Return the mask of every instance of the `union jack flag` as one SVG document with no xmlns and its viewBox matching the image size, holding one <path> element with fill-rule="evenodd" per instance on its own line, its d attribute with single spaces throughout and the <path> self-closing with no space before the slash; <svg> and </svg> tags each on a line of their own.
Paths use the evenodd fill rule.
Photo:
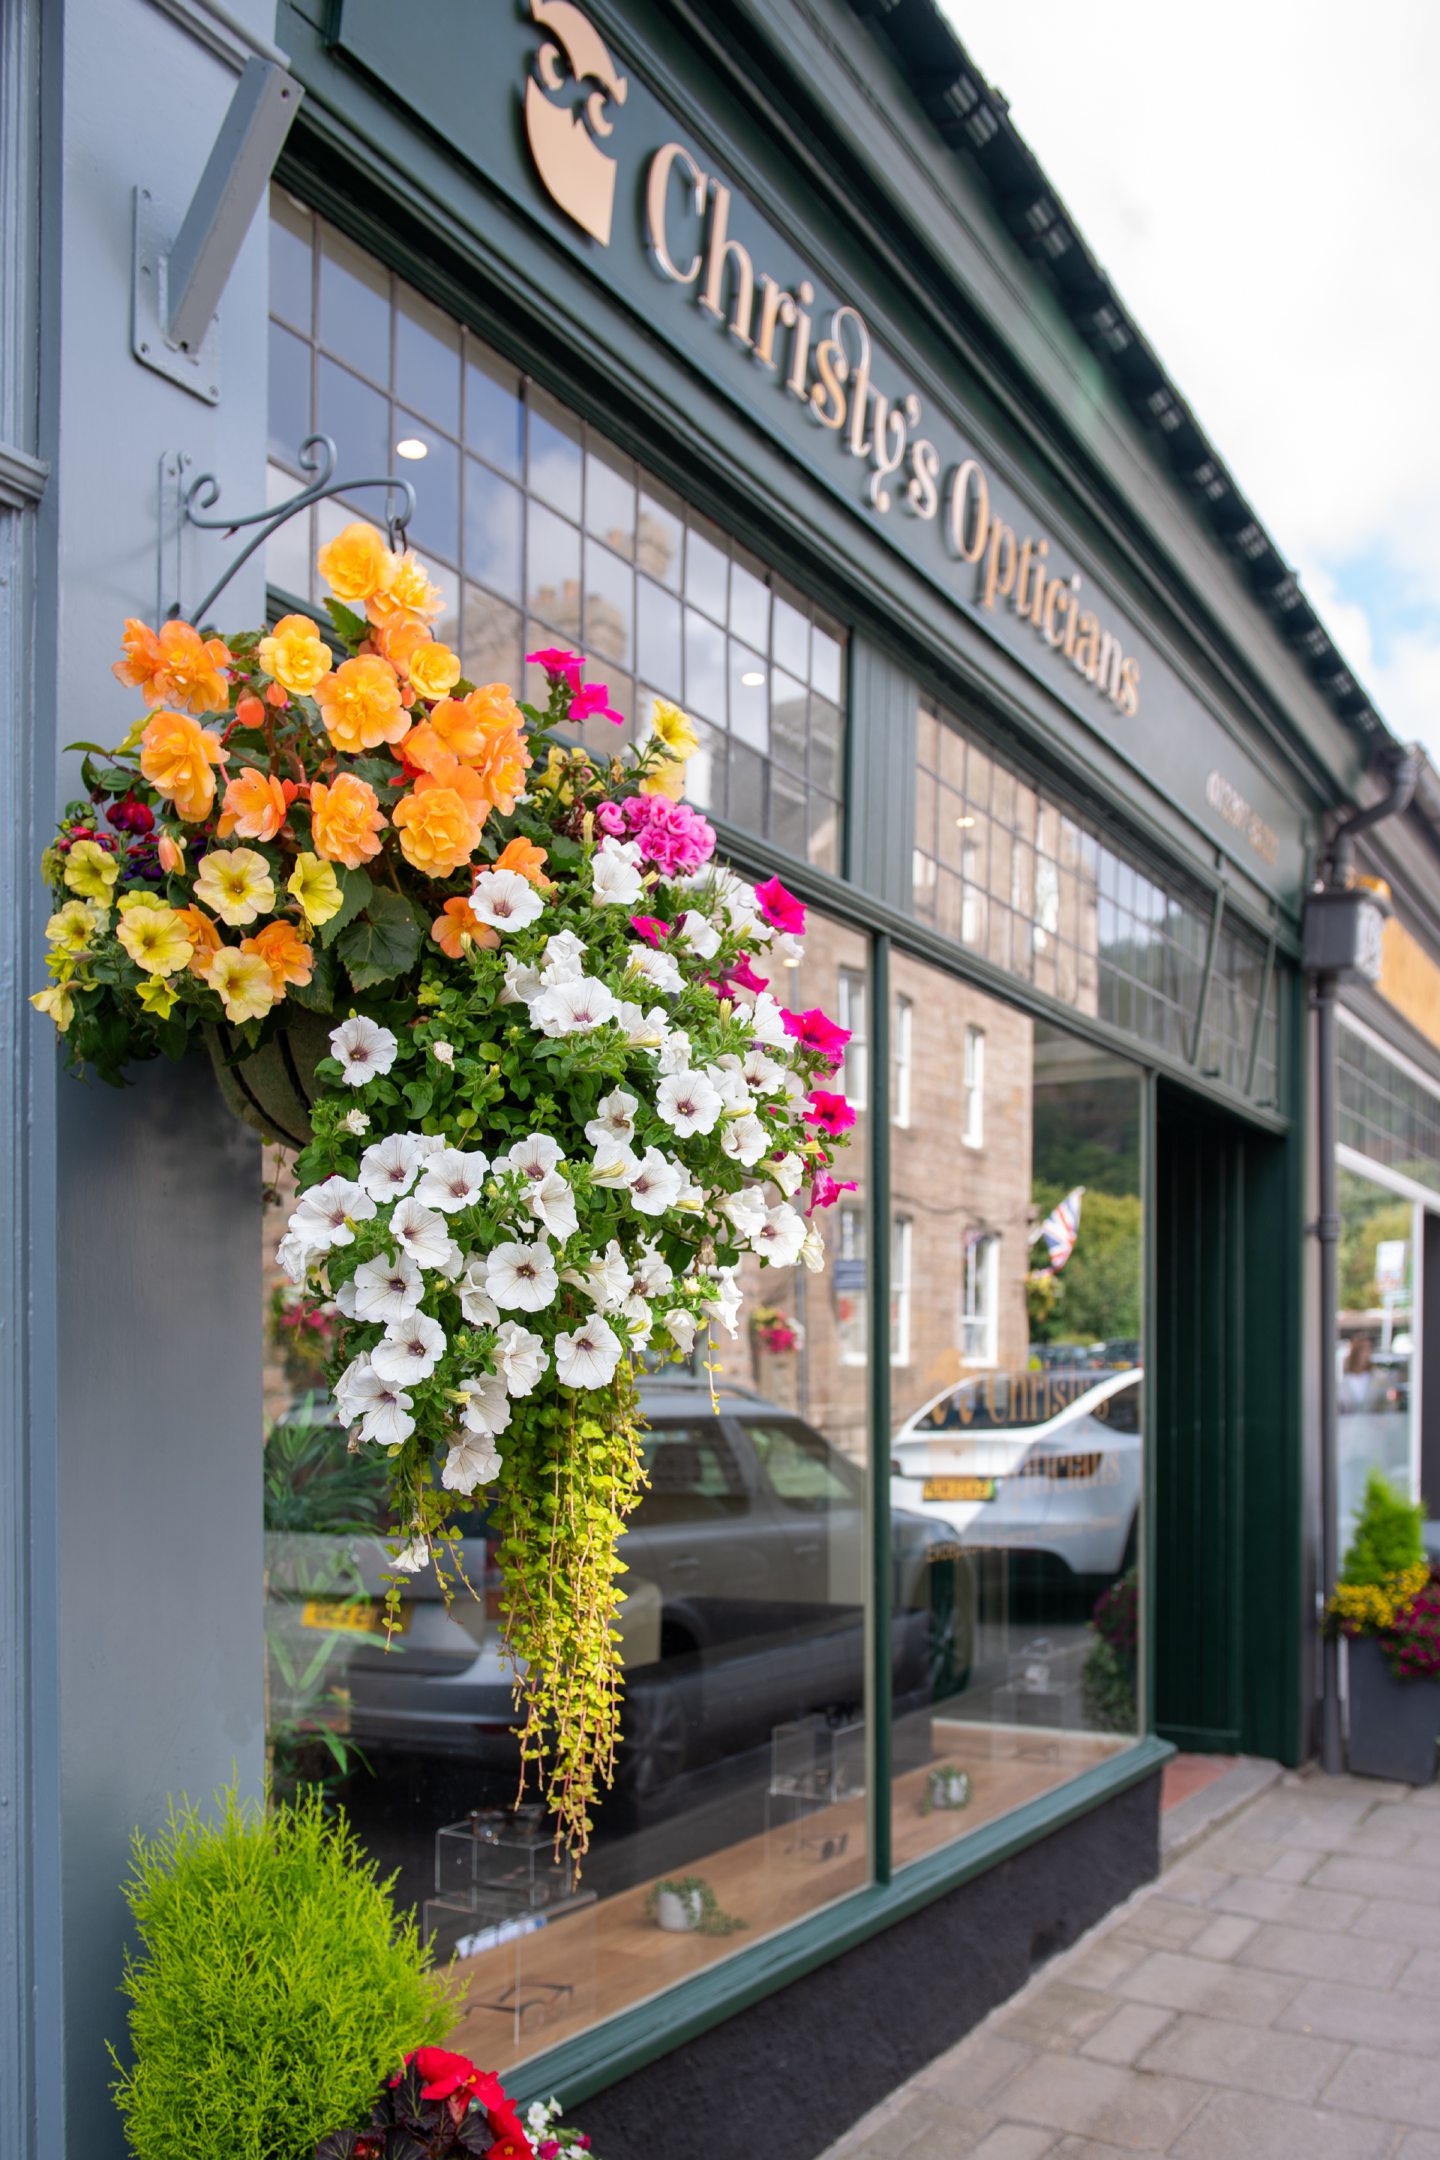
<svg viewBox="0 0 1440 2160">
<path fill-rule="evenodd" d="M 1031 1243 L 1044 1241 L 1051 1274 L 1058 1274 L 1072 1254 L 1078 1238 L 1085 1187 L 1079 1186 L 1068 1193 L 1039 1227 Z"/>
</svg>

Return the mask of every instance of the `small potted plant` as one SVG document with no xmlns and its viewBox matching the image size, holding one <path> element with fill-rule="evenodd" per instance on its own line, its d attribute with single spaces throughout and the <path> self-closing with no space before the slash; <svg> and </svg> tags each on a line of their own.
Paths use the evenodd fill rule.
<svg viewBox="0 0 1440 2160">
<path fill-rule="evenodd" d="M 590 2151 L 588 2136 L 560 2124 L 558 2101 L 536 2102 L 523 2118 L 494 2073 L 481 2071 L 466 2057 L 437 2047 L 424 2047 L 407 2056 L 403 2069 L 381 2086 L 365 2128 L 333 2131 L 316 2146 L 315 2160 L 558 2160 L 566 2153 Z"/>
<path fill-rule="evenodd" d="M 711 1887 L 706 1880 L 696 1875 L 660 1880 L 652 1886 L 646 1901 L 646 1914 L 663 1930 L 669 1932 L 695 1932 L 715 1936 L 727 1935 L 748 1926 L 746 1921 L 722 1911 Z"/>
<path fill-rule="evenodd" d="M 927 1789 L 921 1812 L 960 1810 L 969 1805 L 972 1794 L 971 1774 L 954 1763 L 945 1763 L 932 1767 L 927 1774 Z"/>
<path fill-rule="evenodd" d="M 1082 1700 L 1087 1723 L 1095 1731 L 1133 1733 L 1137 1728 L 1136 1686 L 1138 1651 L 1138 1571 L 1132 1567 L 1097 1598 L 1090 1622 L 1096 1638 L 1087 1655 L 1081 1674 Z"/>
<path fill-rule="evenodd" d="M 1327 1609 L 1327 1624 L 1346 1637 L 1348 1647 L 1349 1767 L 1353 1773 L 1420 1785 L 1434 1779 L 1440 1718 L 1440 1583 L 1434 1578 L 1423 1548 L 1424 1503 L 1411 1502 L 1377 1471 L 1371 1471 L 1352 1542 Z"/>
</svg>

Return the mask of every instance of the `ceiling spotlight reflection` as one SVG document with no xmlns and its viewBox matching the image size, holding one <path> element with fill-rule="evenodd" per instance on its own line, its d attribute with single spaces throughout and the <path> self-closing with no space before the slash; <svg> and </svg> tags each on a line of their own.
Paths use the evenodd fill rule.
<svg viewBox="0 0 1440 2160">
<path fill-rule="evenodd" d="M 395 444 L 396 454 L 410 460 L 422 460 L 428 455 L 428 445 L 421 439 L 414 437 L 405 437 Z"/>
<path fill-rule="evenodd" d="M 957 827 L 964 829 L 973 828 L 976 822 L 974 815 L 963 815 L 956 818 L 955 822 Z"/>
<path fill-rule="evenodd" d="M 741 675 L 740 680 L 743 687 L 750 688 L 764 687 L 766 679 L 764 671 L 750 670 Z"/>
</svg>

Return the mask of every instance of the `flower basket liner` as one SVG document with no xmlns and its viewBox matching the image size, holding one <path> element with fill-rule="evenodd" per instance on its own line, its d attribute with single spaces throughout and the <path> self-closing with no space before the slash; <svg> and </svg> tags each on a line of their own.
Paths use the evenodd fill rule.
<svg viewBox="0 0 1440 2160">
<path fill-rule="evenodd" d="M 206 1043 L 222 1095 L 233 1116 L 268 1140 L 292 1148 L 303 1148 L 311 1139 L 311 1106 L 316 1096 L 315 1067 L 319 1060 L 329 1054 L 328 1035 L 334 1021 L 330 1018 L 297 1011 L 286 1026 L 254 1052 L 236 1057 L 239 1033 L 224 1022 L 206 1029 Z"/>
</svg>

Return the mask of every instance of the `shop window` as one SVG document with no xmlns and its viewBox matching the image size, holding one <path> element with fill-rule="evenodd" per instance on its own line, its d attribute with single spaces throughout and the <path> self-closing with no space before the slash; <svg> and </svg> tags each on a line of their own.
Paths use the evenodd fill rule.
<svg viewBox="0 0 1440 2160">
<path fill-rule="evenodd" d="M 913 1000 L 899 994 L 894 1001 L 892 1025 L 892 1094 L 891 1113 L 893 1124 L 907 1128 L 911 1122 L 912 1108 L 912 1072 Z"/>
<path fill-rule="evenodd" d="M 1403 1063 L 1350 1021 L 1342 1019 L 1339 1030 L 1339 1135 L 1342 1143 L 1378 1164 L 1440 1192 L 1440 1091 L 1415 1068 Z"/>
<path fill-rule="evenodd" d="M 838 1348 L 842 1362 L 848 1365 L 864 1365 L 868 1360 L 868 1321 L 865 1295 L 867 1259 L 866 1221 L 863 1208 L 842 1201 L 838 1213 L 839 1232 L 838 1252 L 841 1268 L 835 1279 Z"/>
<path fill-rule="evenodd" d="M 1342 1553 L 1351 1541 L 1369 1473 L 1376 1469 L 1411 1498 L 1418 1492 L 1419 1442 L 1415 1368 L 1414 1285 L 1422 1215 L 1414 1200 L 1344 1167 L 1339 1172 L 1340 1223 L 1338 1339 L 1333 1349 L 1338 1371 L 1338 1543 Z"/>
<path fill-rule="evenodd" d="M 973 1231 L 966 1234 L 963 1245 L 962 1282 L 961 1355 L 965 1363 L 991 1365 L 996 1361 L 997 1302 L 996 1293 L 1000 1239 L 995 1233 Z"/>
<path fill-rule="evenodd" d="M 891 954 L 895 991 L 913 1000 L 916 1071 L 960 1072 L 970 1031 L 983 1035 L 990 1086 L 988 1145 L 974 1150 L 954 1145 L 962 1107 L 951 1095 L 917 1092 L 912 1126 L 891 1132 L 893 1276 L 908 1287 L 908 1359 L 891 1365 L 891 1510 L 897 1558 L 893 1600 L 898 1652 L 892 1735 L 892 1851 L 901 1868 L 1109 1758 L 1137 1734 L 1142 1601 L 1136 1568 L 1143 1498 L 1141 1083 L 1136 1069 L 905 953 Z M 901 1232 L 910 1248 L 902 1274 L 898 1254 Z"/>
<path fill-rule="evenodd" d="M 410 535 L 447 599 L 436 633 L 457 649 L 472 680 L 505 680 L 544 701 L 539 676 L 524 680 L 523 652 L 558 642 L 589 654 L 630 734 L 646 729 L 655 696 L 679 701 L 700 724 L 701 746 L 689 768 L 693 802 L 832 872 L 842 868 L 846 646 L 844 634 L 805 597 L 461 325 L 278 188 L 271 202 L 270 502 L 295 492 L 299 441 L 315 430 L 336 440 L 340 474 L 399 472 L 414 485 L 418 504 Z M 266 555 L 269 584 L 286 600 L 318 605 L 312 567 L 316 547 L 353 516 L 378 516 L 379 496 L 369 491 L 352 503 L 325 502 L 274 536 Z M 613 747 L 613 725 L 594 721 L 585 735 L 593 748 Z"/>
<path fill-rule="evenodd" d="M 859 1110 L 866 1106 L 868 1094 L 868 1031 L 867 986 L 864 975 L 849 969 L 840 969 L 838 979 L 838 1018 L 840 1026 L 848 1031 L 850 1038 L 845 1047 L 841 1074 L 843 1090 L 853 1107 Z"/>
<path fill-rule="evenodd" d="M 979 1148 L 984 1142 L 985 1037 L 983 1028 L 970 1025 L 965 1028 L 963 1078 L 963 1109 L 962 1138 L 967 1146 Z"/>
<path fill-rule="evenodd" d="M 905 1366 L 911 1361 L 911 1319 L 913 1224 L 908 1217 L 896 1215 L 892 1224 L 890 1356 L 892 1365 Z"/>
</svg>

